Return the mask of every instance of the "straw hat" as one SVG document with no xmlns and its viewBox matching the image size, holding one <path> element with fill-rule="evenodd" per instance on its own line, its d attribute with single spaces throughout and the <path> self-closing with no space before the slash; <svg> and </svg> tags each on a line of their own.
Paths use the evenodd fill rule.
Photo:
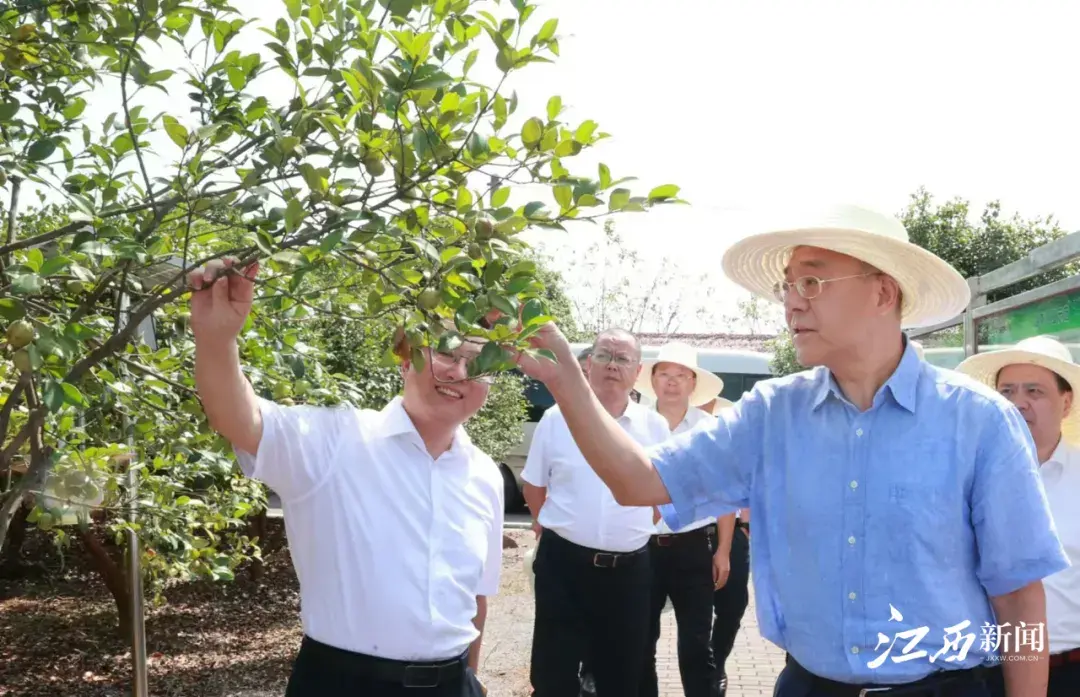
<svg viewBox="0 0 1080 697">
<path fill-rule="evenodd" d="M 689 399 L 690 406 L 698 406 L 704 404 L 717 397 L 721 393 L 724 384 L 721 378 L 697 366 L 697 351 L 690 345 L 680 342 L 671 342 L 662 346 L 656 359 L 645 361 L 635 387 L 639 392 L 655 401 L 657 396 L 652 386 L 652 371 L 658 363 L 672 363 L 680 365 L 693 371 L 696 376 L 695 388 Z"/>
<path fill-rule="evenodd" d="M 727 399 L 722 397 L 717 397 L 713 405 L 711 412 L 714 415 L 719 415 L 722 410 L 733 407 L 734 403 Z"/>
<path fill-rule="evenodd" d="M 723 270 L 729 278 L 752 293 L 777 303 L 773 290 L 774 284 L 784 278 L 784 269 L 795 246 L 809 246 L 827 249 L 848 255 L 874 266 L 895 279 L 903 292 L 902 324 L 910 327 L 927 326 L 951 319 L 965 310 L 970 300 L 970 288 L 960 273 L 942 259 L 910 242 L 906 229 L 897 218 L 856 206 L 841 205 L 808 215 L 793 223 L 773 226 L 767 231 L 745 237 L 728 249 L 723 258 Z"/>
<path fill-rule="evenodd" d="M 966 359 L 958 365 L 956 369 L 995 389 L 997 375 L 1006 366 L 1016 364 L 1031 364 L 1043 367 L 1062 377 L 1072 388 L 1074 399 L 1073 407 L 1062 423 L 1062 433 L 1064 440 L 1075 445 L 1080 444 L 1080 405 L 1074 401 L 1080 394 L 1080 367 L 1074 361 L 1069 349 L 1057 340 L 1046 336 L 1040 336 L 1023 340 L 1011 348 L 977 354 Z"/>
</svg>

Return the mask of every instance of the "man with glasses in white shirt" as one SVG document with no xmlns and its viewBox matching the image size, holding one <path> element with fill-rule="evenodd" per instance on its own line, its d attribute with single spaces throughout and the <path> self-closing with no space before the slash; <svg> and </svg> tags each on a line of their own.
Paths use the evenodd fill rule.
<svg viewBox="0 0 1080 697">
<path fill-rule="evenodd" d="M 210 425 L 233 445 L 245 474 L 266 483 L 281 497 L 291 554 L 300 585 L 304 637 L 287 688 L 286 697 L 408 697 L 476 697 L 485 693 L 476 675 L 488 597 L 497 590 L 502 565 L 503 480 L 494 462 L 471 443 L 462 426 L 486 401 L 489 379 L 469 380 L 468 364 L 481 347 L 467 342 L 449 355 L 423 348 L 424 366 L 412 363 L 409 344 L 402 338 L 394 348 L 402 359 L 403 393 L 381 411 L 305 406 L 283 407 L 258 395 L 243 373 L 236 342 L 252 306 L 257 265 L 236 273 L 229 262 L 214 262 L 190 274 L 192 327 L 195 335 L 195 381 Z"/>
<path fill-rule="evenodd" d="M 526 482 L 524 496 L 542 530 L 534 563 L 536 611 L 531 661 L 531 678 L 535 697 L 571 697 L 579 693 L 582 660 L 588 659 L 598 697 L 636 697 L 640 684 L 640 666 L 647 645 L 651 578 L 648 542 L 654 530 L 652 508 L 617 505 L 609 489 L 587 464 L 572 437 L 558 406 L 545 412 L 534 433 L 522 479 Z M 630 393 L 641 370 L 641 351 L 635 336 L 622 330 L 608 330 L 598 335 L 588 361 L 587 380 L 600 403 L 633 440 L 644 445 L 663 443 L 670 435 L 666 422 L 657 413 L 630 400 Z"/>
<path fill-rule="evenodd" d="M 1046 630 L 1039 639 L 1049 642 L 1049 679 L 1047 697 L 1080 697 L 1080 514 L 1076 508 L 1080 497 L 1080 409 L 1074 400 L 1080 385 L 1080 370 L 1067 347 L 1051 337 L 1042 336 L 1027 339 L 1008 349 L 976 354 L 960 364 L 957 369 L 992 387 L 1015 404 L 1029 427 L 1038 454 L 1040 474 L 1058 535 L 1072 563 L 1070 567 L 1044 579 L 1046 598 Z M 1004 685 L 999 681 L 994 685 L 996 697 L 1004 694 Z M 1018 632 L 1005 630 L 1015 640 Z"/>
</svg>

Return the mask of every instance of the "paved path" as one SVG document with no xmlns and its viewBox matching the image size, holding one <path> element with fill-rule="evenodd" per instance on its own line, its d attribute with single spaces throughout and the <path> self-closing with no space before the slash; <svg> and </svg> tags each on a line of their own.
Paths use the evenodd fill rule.
<svg viewBox="0 0 1080 697">
<path fill-rule="evenodd" d="M 775 679 L 783 666 L 784 653 L 759 635 L 753 595 L 751 590 L 750 603 L 746 611 L 732 654 L 727 661 L 728 686 L 727 697 L 772 697 Z M 673 613 L 669 612 L 664 614 L 661 637 L 658 648 L 657 666 L 661 697 L 683 697 L 677 661 L 676 627 Z"/>
</svg>

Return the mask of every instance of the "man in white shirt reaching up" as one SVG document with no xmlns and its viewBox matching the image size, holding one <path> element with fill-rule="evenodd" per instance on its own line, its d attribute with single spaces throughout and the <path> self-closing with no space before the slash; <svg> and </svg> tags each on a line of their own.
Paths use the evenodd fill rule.
<svg viewBox="0 0 1080 697">
<path fill-rule="evenodd" d="M 1053 338 L 1042 336 L 1021 341 L 1013 348 L 976 354 L 962 362 L 956 369 L 991 386 L 1013 402 L 1027 423 L 1034 441 L 1040 464 L 1039 470 L 1056 530 L 1072 566 L 1044 579 L 1047 626 L 1035 640 L 1049 643 L 1050 662 L 1047 697 L 1077 697 L 1080 693 L 1080 509 L 1080 406 L 1074 401 L 1080 386 L 1080 370 L 1068 348 Z M 1001 629 L 1001 635 L 1010 634 L 1011 648 L 1020 637 L 1018 630 Z M 1005 694 L 1001 683 L 995 685 L 997 695 Z"/>
<path fill-rule="evenodd" d="M 637 697 L 641 679 L 641 663 L 647 646 L 651 576 L 648 541 L 654 529 L 651 507 L 622 507 L 583 458 L 557 406 L 546 411 L 535 430 L 523 475 L 525 498 L 541 529 L 534 565 L 536 607 L 530 674 L 535 697 L 573 697 L 579 693 L 581 664 L 587 658 L 594 678 L 597 697 Z M 634 440 L 644 445 L 663 443 L 670 435 L 666 422 L 657 413 L 631 400 L 629 395 L 641 370 L 641 351 L 635 336 L 621 330 L 607 330 L 597 336 L 587 370 L 590 387 L 606 410 Z"/>
<path fill-rule="evenodd" d="M 679 669 L 685 697 L 715 697 L 719 678 L 710 639 L 713 622 L 714 590 L 726 583 L 735 515 L 721 517 L 719 534 L 716 517 L 703 518 L 673 532 L 660 518 L 649 543 L 653 576 L 650 612 L 650 640 L 643 665 L 640 697 L 658 697 L 659 689 L 656 667 L 656 648 L 661 632 L 661 615 L 669 597 L 677 618 Z M 645 362 L 636 387 L 642 394 L 655 400 L 656 410 L 666 421 L 673 435 L 715 422 L 715 417 L 697 407 L 718 397 L 723 388 L 722 379 L 698 366 L 696 349 L 682 342 L 672 342 L 662 346 L 656 359 Z"/>
<path fill-rule="evenodd" d="M 256 265 L 236 273 L 229 262 L 214 262 L 190 274 L 192 326 L 196 345 L 195 380 L 210 425 L 233 445 L 245 473 L 268 484 L 281 498 L 291 554 L 300 585 L 304 637 L 287 688 L 286 697 L 410 697 L 475 697 L 485 693 L 475 675 L 486 614 L 486 597 L 496 592 L 502 564 L 503 483 L 495 463 L 472 444 L 461 425 L 484 405 L 490 387 L 485 381 L 467 380 L 467 364 L 480 348 L 468 343 L 450 355 L 423 349 L 424 368 L 412 364 L 404 341 L 394 348 L 403 359 L 404 392 L 381 411 L 301 406 L 286 408 L 258 396 L 242 370 L 236 341 L 252 305 Z"/>
</svg>

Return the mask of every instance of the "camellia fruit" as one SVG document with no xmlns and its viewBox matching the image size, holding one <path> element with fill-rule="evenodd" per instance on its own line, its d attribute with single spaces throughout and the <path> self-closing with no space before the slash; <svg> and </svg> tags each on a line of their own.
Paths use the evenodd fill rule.
<svg viewBox="0 0 1080 697">
<path fill-rule="evenodd" d="M 21 349 L 13 355 L 13 361 L 16 368 L 21 372 L 25 373 L 32 372 L 32 362 L 29 354 L 25 349 Z"/>
<path fill-rule="evenodd" d="M 432 310 L 438 306 L 441 301 L 441 295 L 438 291 L 429 288 L 421 292 L 418 297 L 418 306 L 425 310 Z"/>
<path fill-rule="evenodd" d="M 494 227 L 491 221 L 485 218 L 482 218 L 476 222 L 475 227 L 474 227 L 477 238 L 483 240 L 490 239 L 494 232 Z"/>
<path fill-rule="evenodd" d="M 20 349 L 31 343 L 34 339 L 35 335 L 35 331 L 32 324 L 25 320 L 20 320 L 9 325 L 6 335 L 8 343 L 15 349 Z"/>
</svg>

